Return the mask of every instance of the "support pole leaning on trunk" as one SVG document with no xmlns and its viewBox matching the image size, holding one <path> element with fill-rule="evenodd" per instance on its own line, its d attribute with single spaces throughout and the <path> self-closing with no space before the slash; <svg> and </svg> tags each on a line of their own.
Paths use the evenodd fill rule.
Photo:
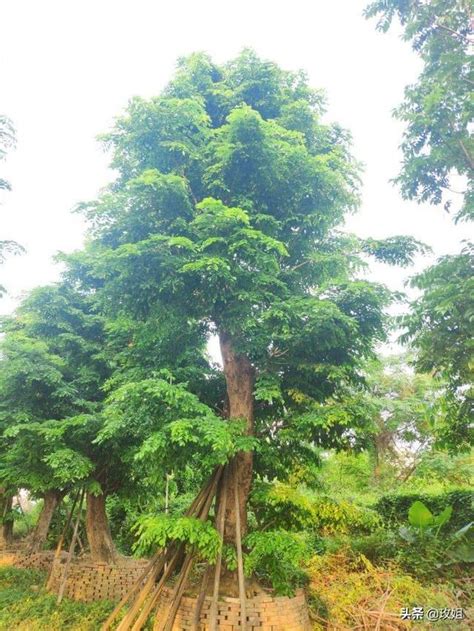
<svg viewBox="0 0 474 631">
<path fill-rule="evenodd" d="M 152 572 L 159 573 L 160 570 L 155 567 L 160 563 L 161 551 L 158 551 L 152 558 L 142 573 L 128 592 L 124 596 L 116 606 L 107 619 L 101 628 L 101 631 L 108 631 L 111 625 L 124 606 L 135 596 L 136 596 L 146 582 Z"/>
<path fill-rule="evenodd" d="M 52 581 L 53 572 L 55 564 L 60 556 L 66 535 L 71 523 L 73 516 L 74 510 L 81 494 L 81 490 L 79 489 L 76 494 L 74 498 L 73 503 L 68 514 L 66 522 L 57 545 L 51 566 L 49 572 L 46 585 L 46 590 L 50 589 Z"/>
<path fill-rule="evenodd" d="M 68 555 L 63 571 L 57 600 L 57 606 L 61 603 L 63 597 L 70 565 L 74 551 L 75 546 L 80 522 L 82 513 L 82 508 L 85 495 L 85 487 L 83 487 L 80 498 L 79 503 L 78 512 L 71 541 L 69 548 Z"/>
<path fill-rule="evenodd" d="M 214 569 L 214 593 L 218 594 L 221 570 L 222 550 L 222 544 L 221 544 L 216 563 L 214 567 L 209 563 L 204 573 L 198 597 L 196 601 L 196 605 L 193 618 L 192 631 L 199 631 L 200 617 L 207 591 L 208 585 Z M 223 538 L 227 491 L 228 468 L 226 464 L 223 470 L 219 491 L 217 495 L 219 498 L 219 505 L 216 517 L 216 526 L 220 536 Z M 212 618 L 212 612 L 213 608 L 211 603 L 210 618 L 210 630 L 212 631 L 213 627 Z"/>
<path fill-rule="evenodd" d="M 148 595 L 152 589 L 148 589 L 149 580 L 154 581 L 163 569 L 166 574 L 167 568 L 164 569 L 168 551 L 158 550 L 152 558 L 150 562 L 142 574 L 130 589 L 119 602 L 101 628 L 101 631 L 108 631 L 125 605 L 130 602 L 132 609 L 137 601 L 132 599 L 139 599 L 142 606 L 145 599 L 141 598 L 143 591 L 146 590 Z M 200 507 L 207 496 L 215 478 L 219 474 L 219 469 L 216 469 L 211 478 L 195 498 L 186 512 L 185 516 L 192 516 Z M 127 613 L 126 618 L 130 619 Z"/>
<path fill-rule="evenodd" d="M 172 595 L 171 604 L 168 614 L 162 627 L 163 631 L 172 631 L 172 629 L 180 603 L 190 574 L 195 560 L 193 552 L 189 552 L 186 556 L 181 572 L 180 576 Z"/>
<path fill-rule="evenodd" d="M 195 553 L 192 551 L 187 554 L 172 596 L 170 605 L 166 613 L 166 617 L 163 622 L 158 627 L 158 631 L 171 631 L 186 587 L 187 582 L 195 561 Z M 201 522 L 205 522 L 209 515 L 213 501 L 216 496 L 224 471 L 224 467 L 218 467 L 211 479 L 211 484 L 207 486 L 207 494 L 201 503 L 202 507 L 197 510 L 197 517 Z"/>
<path fill-rule="evenodd" d="M 227 501 L 228 468 L 226 467 L 223 476 L 223 480 L 221 485 L 220 504 L 218 509 L 217 522 L 217 528 L 221 541 L 215 567 L 214 583 L 212 600 L 209 615 L 209 627 L 210 631 L 217 631 L 217 625 L 218 601 L 222 563 L 222 555 L 225 520 L 225 516 Z M 199 609 L 198 616 L 201 614 Z"/>
<path fill-rule="evenodd" d="M 187 554 L 171 599 L 171 604 L 166 617 L 164 624 L 158 627 L 159 631 L 172 631 L 172 629 L 181 600 L 190 574 L 195 561 L 195 552 L 192 551 Z M 225 474 L 225 468 L 221 466 L 217 470 L 209 487 L 208 494 L 204 502 L 202 507 L 197 516 L 200 521 L 203 522 L 207 520 L 212 503 L 217 494 L 220 483 Z"/>
<path fill-rule="evenodd" d="M 245 581 L 242 548 L 241 531 L 240 508 L 238 482 L 238 476 L 234 474 L 235 485 L 235 489 L 234 493 L 235 499 L 236 525 L 236 540 L 237 560 L 238 572 L 239 592 L 241 616 L 241 631 L 246 631 L 247 627 L 246 602 Z"/>
<path fill-rule="evenodd" d="M 116 631 L 140 631 L 143 627 L 153 609 L 157 604 L 165 583 L 169 578 L 182 557 L 184 550 L 184 543 L 177 548 L 158 551 L 147 568 L 128 593 L 121 600 L 102 627 L 100 631 L 108 631 L 125 605 L 129 603 L 130 607 L 125 616 L 119 624 Z M 223 467 L 219 465 L 213 473 L 210 479 L 201 490 L 184 515 L 194 517 L 202 521 L 207 519 L 218 486 L 222 477 Z M 180 588 L 175 591 L 175 598 L 169 610 L 165 624 L 173 622 L 193 563 L 192 555 L 187 555 L 191 557 L 182 569 L 180 578 L 178 579 Z"/>
<path fill-rule="evenodd" d="M 196 601 L 192 624 L 191 631 L 199 631 L 200 625 L 200 618 L 202 609 L 206 595 L 209 582 L 213 573 L 215 569 L 213 565 L 209 564 L 206 568 L 203 576 L 198 597 Z"/>
<path fill-rule="evenodd" d="M 160 559 L 157 571 L 151 574 L 143 590 L 138 594 L 137 598 L 115 631 L 130 631 L 130 629 L 141 629 L 145 623 L 162 590 L 165 580 L 171 575 L 185 545 L 183 545 L 174 550 L 173 557 L 168 549 L 169 558 L 166 556 Z M 156 579 L 163 569 L 163 573 L 157 585 L 154 585 Z M 138 620 L 134 621 L 138 614 Z M 166 570 L 164 568 L 166 563 Z M 149 597 L 148 603 L 146 602 Z"/>
</svg>

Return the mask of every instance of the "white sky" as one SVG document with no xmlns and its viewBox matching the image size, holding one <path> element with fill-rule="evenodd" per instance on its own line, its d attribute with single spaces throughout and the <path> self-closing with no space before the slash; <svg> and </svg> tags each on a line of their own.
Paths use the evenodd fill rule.
<svg viewBox="0 0 474 631">
<path fill-rule="evenodd" d="M 23 293 L 33 287 L 56 280 L 59 268 L 50 260 L 58 250 L 70 251 L 81 246 L 84 228 L 80 218 L 70 212 L 77 202 L 93 198 L 112 176 L 107 167 L 108 160 L 94 137 L 108 129 L 133 95 L 148 97 L 157 94 L 171 77 L 177 57 L 202 49 L 210 53 L 217 62 L 224 62 L 248 46 L 287 69 L 305 68 L 313 86 L 326 88 L 329 100 L 329 117 L 347 127 L 354 135 L 354 154 L 365 163 L 362 210 L 348 221 L 348 228 L 362 236 L 384 237 L 393 234 L 411 234 L 432 246 L 436 255 L 457 251 L 461 239 L 468 237 L 466 225 L 455 226 L 441 208 L 423 207 L 402 200 L 397 189 L 388 182 L 399 170 L 402 126 L 391 118 L 391 110 L 402 101 L 404 85 L 415 80 L 421 63 L 395 32 L 380 35 L 361 15 L 367 0 L 233 0 L 169 0 L 18 0 L 1 3 L 2 28 L 0 44 L 0 113 L 11 117 L 17 129 L 18 147 L 0 167 L 2 175 L 10 180 L 14 190 L 3 195 L 0 213 L 0 239 L 15 239 L 27 248 L 27 255 L 12 258 L 0 270 L 0 283 L 6 285 L 10 295 L 0 300 L 0 314 L 11 311 Z M 412 270 L 402 271 L 375 265 L 373 277 L 397 289 Z M 417 269 L 428 263 L 429 259 L 417 262 Z"/>
</svg>

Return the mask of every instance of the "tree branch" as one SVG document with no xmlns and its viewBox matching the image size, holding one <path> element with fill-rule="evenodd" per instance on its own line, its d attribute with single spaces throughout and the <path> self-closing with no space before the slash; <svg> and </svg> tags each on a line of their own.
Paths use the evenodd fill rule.
<svg viewBox="0 0 474 631">
<path fill-rule="evenodd" d="M 474 161 L 470 155 L 462 140 L 459 140 L 459 144 L 468 162 L 471 169 L 474 170 Z"/>
<path fill-rule="evenodd" d="M 448 32 L 452 35 L 456 37 L 462 38 L 464 40 L 469 43 L 472 43 L 472 38 L 467 37 L 460 33 L 438 22 L 436 22 L 436 26 L 439 28 L 444 30 Z"/>
</svg>

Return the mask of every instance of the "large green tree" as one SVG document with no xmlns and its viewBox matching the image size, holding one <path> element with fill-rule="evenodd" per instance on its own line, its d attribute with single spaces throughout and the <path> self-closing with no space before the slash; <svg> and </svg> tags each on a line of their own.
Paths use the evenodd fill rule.
<svg viewBox="0 0 474 631">
<path fill-rule="evenodd" d="M 130 318 L 141 323 L 169 312 L 185 329 L 196 322 L 201 333 L 218 336 L 222 358 L 223 388 L 212 408 L 227 419 L 244 422 L 247 435 L 259 437 L 261 446 L 259 466 L 262 473 L 280 457 L 295 461 L 311 452 L 311 446 L 332 435 L 334 440 L 346 438 L 351 420 L 324 414 L 323 405 L 343 384 L 359 379 L 358 366 L 383 336 L 383 309 L 389 293 L 382 287 L 355 277 L 366 253 L 401 265 L 410 261 L 419 244 L 399 237 L 380 242 L 343 235 L 337 229 L 346 214 L 357 208 L 359 168 L 350 153 L 349 135 L 337 125 L 324 124 L 322 95 L 310 88 L 303 73 L 289 73 L 247 51 L 224 66 L 217 66 L 205 55 L 197 54 L 180 61 L 176 76 L 158 98 L 132 100 L 126 114 L 104 138 L 112 153 L 112 166 L 119 172 L 116 182 L 95 202 L 82 206 L 91 226 L 87 249 L 68 258 L 69 278 L 94 292 L 109 318 Z M 233 497 L 235 482 L 240 490 L 240 516 L 244 529 L 254 461 L 252 450 L 238 452 L 229 482 L 229 498 L 225 529 L 225 539 L 234 539 L 236 520 Z M 152 396 L 151 420 L 159 423 L 159 399 L 166 406 L 168 391 L 147 381 L 133 384 L 133 398 L 121 393 L 130 419 L 134 417 L 133 400 L 141 414 Z M 115 413 L 105 435 L 123 434 L 125 421 Z M 162 440 L 156 440 L 162 451 L 166 446 Z"/>
</svg>

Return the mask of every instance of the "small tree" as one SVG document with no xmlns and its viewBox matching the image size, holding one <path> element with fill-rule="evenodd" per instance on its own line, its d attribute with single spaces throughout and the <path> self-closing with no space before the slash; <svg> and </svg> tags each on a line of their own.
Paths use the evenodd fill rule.
<svg viewBox="0 0 474 631">
<path fill-rule="evenodd" d="M 405 328 L 402 340 L 411 343 L 418 351 L 416 365 L 420 371 L 429 371 L 442 377 L 448 387 L 444 401 L 446 422 L 439 435 L 439 443 L 455 450 L 467 448 L 472 442 L 472 417 L 474 409 L 473 377 L 474 377 L 472 358 L 473 354 L 472 315 L 474 311 L 474 246 L 468 243 L 459 254 L 442 257 L 437 263 L 413 278 L 411 282 L 413 286 L 423 291 L 422 298 L 413 303 L 411 313 L 402 319 L 402 324 Z"/>
</svg>

